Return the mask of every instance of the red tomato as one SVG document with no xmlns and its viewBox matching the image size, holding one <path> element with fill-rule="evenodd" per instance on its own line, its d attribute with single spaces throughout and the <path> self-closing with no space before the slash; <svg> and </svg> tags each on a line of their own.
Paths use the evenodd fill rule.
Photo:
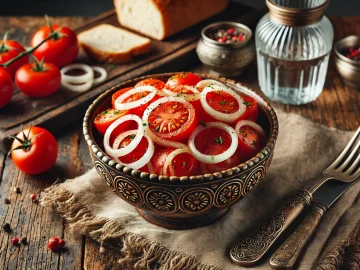
<svg viewBox="0 0 360 270">
<path fill-rule="evenodd" d="M 5 40 L 5 42 L 1 41 L 0 42 L 0 64 L 3 64 L 14 58 L 20 54 L 21 52 L 25 51 L 24 47 L 16 41 L 10 40 Z M 30 57 L 26 55 L 17 60 L 11 64 L 6 68 L 9 73 L 12 77 L 14 77 L 16 70 L 20 67 L 27 63 L 28 63 L 29 58 Z"/>
<path fill-rule="evenodd" d="M 46 62 L 52 63 L 58 67 L 62 67 L 70 64 L 74 61 L 77 56 L 79 50 L 77 38 L 76 34 L 72 30 L 67 27 L 56 25 L 52 26 L 53 31 L 59 30 L 59 36 L 55 38 L 48 40 L 37 49 L 35 50 L 34 55 L 39 61 L 43 59 Z M 51 34 L 51 30 L 49 26 L 44 26 L 37 30 L 33 36 L 31 42 L 31 46 L 33 47 L 39 44 Z"/>
<path fill-rule="evenodd" d="M 142 157 L 143 157 L 148 147 L 148 140 L 144 137 L 143 137 L 137 147 L 131 152 L 130 153 L 119 158 L 120 161 L 126 163 L 132 163 L 138 160 Z M 136 135 L 130 135 L 121 141 L 119 149 L 120 148 L 122 148 L 130 144 L 130 143 L 135 136 Z M 141 168 L 139 168 L 140 171 L 144 171 L 148 172 L 148 168 L 147 165 L 146 165 Z"/>
<path fill-rule="evenodd" d="M 11 151 L 12 159 L 17 168 L 22 171 L 29 174 L 39 174 L 44 172 L 48 170 L 53 166 L 56 161 L 58 153 L 58 148 L 56 140 L 52 134 L 48 131 L 42 128 L 34 126 L 18 133 L 16 137 L 25 142 L 22 143 L 15 138 L 12 144 Z"/>
<path fill-rule="evenodd" d="M 122 116 L 126 114 L 127 111 L 121 111 L 111 108 L 108 109 L 100 113 L 96 116 L 94 120 L 94 124 L 96 128 L 99 132 L 100 134 L 104 135 L 108 127 L 116 120 Z M 113 134 L 119 134 L 119 132 L 116 132 L 116 128 L 113 132 Z M 125 131 L 125 129 L 124 125 L 121 125 L 117 128 L 122 127 Z M 128 122 L 124 122 L 125 125 Z"/>
<path fill-rule="evenodd" d="M 244 100 L 244 104 L 247 106 L 246 110 L 243 115 L 238 119 L 241 120 L 245 120 L 245 119 L 256 122 L 258 118 L 259 112 L 259 105 L 256 99 L 255 99 L 250 96 L 244 94 L 240 94 L 241 98 Z"/>
<path fill-rule="evenodd" d="M 12 79 L 8 72 L 3 68 L 0 68 L 0 108 L 1 108 L 8 104 L 12 96 L 14 89 Z"/>
<path fill-rule="evenodd" d="M 26 64 L 18 69 L 15 75 L 15 82 L 20 91 L 26 95 L 33 98 L 40 98 L 48 96 L 52 94 L 60 87 L 61 83 L 61 75 L 60 71 L 58 67 L 50 63 L 45 62 L 40 68 L 35 64 Z"/>
<path fill-rule="evenodd" d="M 172 101 L 168 101 L 161 104 L 152 110 L 148 118 L 148 123 L 149 127 L 154 134 L 159 137 L 170 140 L 176 141 L 180 141 L 186 139 L 194 129 L 197 124 L 197 116 L 194 108 L 191 104 L 187 105 L 183 103 L 179 102 Z"/>
<path fill-rule="evenodd" d="M 240 127 L 239 134 L 239 141 L 238 150 L 240 154 L 241 160 L 243 162 L 248 160 L 255 156 L 261 149 L 264 145 L 267 139 L 265 133 L 261 132 L 260 132 L 249 126 L 244 126 Z"/>
<path fill-rule="evenodd" d="M 155 79 L 149 78 L 151 79 L 146 79 L 139 82 L 135 85 L 135 87 L 140 86 L 145 86 L 150 85 L 148 86 L 153 86 L 157 89 L 160 90 L 164 88 L 165 87 L 165 83 L 163 81 L 156 79 Z"/>
<path fill-rule="evenodd" d="M 145 110 L 148 106 L 151 103 L 160 98 L 159 97 L 158 95 L 154 95 L 156 96 L 154 98 L 150 100 L 151 101 L 140 106 L 127 110 L 127 114 L 135 114 L 139 116 L 140 117 L 142 117 Z M 121 103 L 127 103 L 135 101 L 147 96 L 150 92 L 148 92 L 144 91 L 144 92 L 134 94 L 124 99 L 125 100 Z M 134 87 L 130 87 L 130 88 L 121 89 L 114 94 L 112 98 L 113 106 L 115 109 L 115 102 L 118 97 L 122 94 L 133 88 Z"/>
<path fill-rule="evenodd" d="M 226 151 L 230 147 L 231 143 L 231 137 L 227 132 L 217 128 L 209 128 L 199 133 L 195 140 L 195 144 L 198 150 L 203 153 L 209 155 L 215 156 L 220 154 Z M 212 173 L 221 171 L 232 168 L 240 164 L 241 162 L 240 156 L 238 150 L 229 158 L 222 162 L 214 164 L 206 164 L 202 163 L 200 166 L 202 173 Z"/>
<path fill-rule="evenodd" d="M 191 86 L 195 86 L 198 82 L 202 80 L 202 78 L 195 74 L 191 73 L 182 73 L 173 76 L 169 78 L 165 86 L 167 88 L 175 92 L 181 92 L 181 86 L 186 85 Z"/>
<path fill-rule="evenodd" d="M 189 176 L 198 174 L 198 161 L 191 155 L 186 153 L 182 153 L 174 157 L 171 163 L 173 167 L 174 171 L 174 176 Z M 170 176 L 169 167 L 166 173 L 163 170 L 166 158 L 171 152 L 175 150 L 174 148 L 167 148 L 156 145 L 155 151 L 153 156 L 151 160 L 152 165 L 154 169 L 154 173 L 161 175 L 166 175 Z"/>
</svg>

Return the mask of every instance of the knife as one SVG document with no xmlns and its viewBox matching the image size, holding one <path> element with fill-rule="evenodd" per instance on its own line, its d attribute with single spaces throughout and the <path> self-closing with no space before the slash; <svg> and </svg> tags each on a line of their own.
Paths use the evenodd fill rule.
<svg viewBox="0 0 360 270">
<path fill-rule="evenodd" d="M 333 181 L 330 181 L 322 185 L 313 195 L 313 201 L 309 207 L 309 210 L 301 223 L 277 250 L 270 259 L 270 264 L 273 269 L 293 269 L 298 257 L 300 256 L 307 242 L 317 227 L 322 217 L 328 208 L 330 208 L 341 196 L 345 192 L 353 185 L 359 181 L 359 179 L 350 183 L 341 183 Z"/>
</svg>

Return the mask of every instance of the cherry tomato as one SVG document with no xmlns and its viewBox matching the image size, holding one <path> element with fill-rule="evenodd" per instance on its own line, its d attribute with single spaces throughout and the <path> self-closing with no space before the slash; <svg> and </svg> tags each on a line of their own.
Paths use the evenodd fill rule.
<svg viewBox="0 0 360 270">
<path fill-rule="evenodd" d="M 198 161 L 191 155 L 186 153 L 182 153 L 174 157 L 171 163 L 173 167 L 174 171 L 174 176 L 189 176 L 198 174 Z M 175 150 L 174 148 L 168 148 L 156 145 L 154 154 L 151 160 L 152 165 L 154 169 L 154 173 L 161 175 L 171 176 L 169 167 L 165 173 L 163 170 L 166 158 L 171 152 Z"/>
<path fill-rule="evenodd" d="M 29 174 L 39 174 L 44 172 L 48 170 L 53 166 L 56 161 L 58 153 L 58 148 L 56 140 L 52 134 L 48 131 L 42 128 L 35 126 L 24 130 L 18 133 L 16 137 L 23 141 L 22 143 L 15 138 L 12 144 L 11 151 L 12 159 L 17 168 L 22 171 Z"/>
<path fill-rule="evenodd" d="M 170 140 L 176 141 L 180 141 L 186 139 L 194 129 L 197 124 L 197 116 L 194 107 L 190 104 L 186 104 L 179 102 L 172 101 L 168 101 L 161 104 L 152 110 L 148 118 L 148 123 L 149 127 L 154 134 L 159 137 Z"/>
<path fill-rule="evenodd" d="M 104 135 L 108 127 L 116 120 L 126 114 L 127 111 L 123 111 L 112 109 L 114 108 L 110 108 L 100 113 L 96 116 L 94 120 L 94 124 L 96 128 L 99 132 L 100 134 Z M 112 132 L 119 134 L 116 129 Z M 125 130 L 125 128 L 122 124 L 118 127 L 123 126 L 122 128 Z M 125 125 L 128 122 L 124 122 Z"/>
<path fill-rule="evenodd" d="M 175 92 L 180 92 L 181 90 L 181 86 L 186 85 L 191 86 L 195 86 L 198 82 L 202 80 L 198 75 L 191 73 L 182 73 L 173 76 L 169 78 L 165 86 L 167 88 Z"/>
<path fill-rule="evenodd" d="M 153 86 L 158 90 L 160 90 L 164 88 L 165 87 L 165 83 L 163 81 L 156 79 L 149 78 L 151 79 L 146 79 L 139 82 L 135 85 L 135 87 L 140 86 Z"/>
<path fill-rule="evenodd" d="M 6 37 L 5 39 L 5 43 L 4 41 L 0 41 L 0 64 L 3 64 L 14 58 L 20 54 L 21 52 L 25 51 L 24 47 L 16 41 L 12 40 L 6 40 Z M 29 57 L 27 55 L 20 58 L 11 64 L 6 68 L 9 73 L 11 76 L 13 78 L 17 69 L 27 63 L 28 63 Z"/>
<path fill-rule="evenodd" d="M 3 68 L 0 68 L 0 108 L 1 108 L 8 104 L 12 96 L 14 89 L 12 79 L 8 72 Z"/>
<path fill-rule="evenodd" d="M 58 36 L 54 38 L 47 41 L 38 48 L 33 54 L 40 62 L 43 58 L 45 62 L 50 62 L 58 67 L 62 67 L 70 64 L 74 61 L 77 56 L 79 50 L 77 38 L 76 34 L 72 30 L 65 26 L 53 25 L 52 28 L 53 31 L 59 31 Z M 31 46 L 33 47 L 39 44 L 51 34 L 51 30 L 49 26 L 44 26 L 37 30 L 33 36 L 31 42 Z"/>
<path fill-rule="evenodd" d="M 241 98 L 244 100 L 244 104 L 247 106 L 246 110 L 243 115 L 238 119 L 241 120 L 245 120 L 245 119 L 256 122 L 258 118 L 259 112 L 259 105 L 256 99 L 255 99 L 250 96 L 244 94 L 240 94 Z"/>
<path fill-rule="evenodd" d="M 209 128 L 199 133 L 195 141 L 196 148 L 201 152 L 205 154 L 214 156 L 222 153 L 226 151 L 230 147 L 231 143 L 231 137 L 227 132 L 217 128 Z M 201 163 L 200 168 L 202 173 L 212 173 L 221 171 L 235 167 L 241 163 L 240 154 L 237 150 L 231 157 L 222 162 L 214 164 L 207 164 Z"/>
<path fill-rule="evenodd" d="M 61 83 L 61 74 L 59 68 L 53 64 L 44 62 L 46 63 L 40 64 L 26 64 L 18 69 L 15 75 L 15 82 L 19 90 L 29 97 L 36 98 L 40 98 L 48 96 L 52 94 L 60 87 Z"/>
<path fill-rule="evenodd" d="M 264 145 L 266 141 L 266 137 L 265 133 L 261 132 L 260 132 L 249 126 L 244 126 L 240 127 L 239 134 L 239 140 L 238 151 L 240 152 L 241 156 L 241 162 L 246 161 L 250 159 L 256 155 L 261 149 Z"/>
<path fill-rule="evenodd" d="M 121 157 L 119 157 L 119 160 L 125 163 L 132 163 L 138 160 L 142 157 L 143 157 L 148 147 L 148 140 L 144 137 L 143 137 L 138 145 L 133 151 L 128 154 Z M 125 147 L 130 144 L 135 135 L 130 135 L 121 141 L 119 149 Z M 148 172 L 148 168 L 147 165 L 146 165 L 141 168 L 139 168 L 140 171 L 144 171 Z"/>
</svg>

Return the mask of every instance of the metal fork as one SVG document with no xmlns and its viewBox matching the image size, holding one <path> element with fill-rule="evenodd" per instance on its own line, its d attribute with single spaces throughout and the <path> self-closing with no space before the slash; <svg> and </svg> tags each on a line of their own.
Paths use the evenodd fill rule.
<svg viewBox="0 0 360 270">
<path fill-rule="evenodd" d="M 360 148 L 360 126 L 354 135 L 337 159 L 327 168 L 323 172 L 320 178 L 307 188 L 293 195 L 280 210 L 269 219 L 266 225 L 263 226 L 257 230 L 250 236 L 234 246 L 230 251 L 230 255 L 233 261 L 239 265 L 248 266 L 253 264 L 260 260 L 278 238 L 300 214 L 304 208 L 308 206 L 312 200 L 312 194 L 322 185 L 328 180 L 333 179 L 343 182 L 349 183 L 354 181 L 360 177 L 360 168 L 358 168 L 360 163 L 360 156 L 359 152 Z"/>
</svg>

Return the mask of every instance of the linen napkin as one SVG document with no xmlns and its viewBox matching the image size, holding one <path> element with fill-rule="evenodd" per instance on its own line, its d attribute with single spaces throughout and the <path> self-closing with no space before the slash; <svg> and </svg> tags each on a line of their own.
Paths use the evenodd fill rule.
<svg viewBox="0 0 360 270">
<path fill-rule="evenodd" d="M 265 178 L 250 194 L 234 205 L 226 215 L 209 226 L 188 230 L 170 230 L 159 227 L 145 221 L 132 206 L 123 201 L 109 189 L 94 169 L 79 177 L 51 187 L 45 190 L 42 196 L 42 205 L 54 207 L 75 230 L 89 236 L 104 245 L 119 249 L 119 263 L 123 265 L 132 264 L 134 268 L 181 269 L 218 269 L 237 270 L 242 268 L 232 262 L 229 256 L 229 251 L 234 244 L 260 226 L 282 205 L 284 201 L 300 188 L 306 187 L 320 175 L 321 171 L 331 163 L 343 149 L 353 134 L 318 125 L 298 115 L 277 111 L 280 129 L 272 164 Z M 341 247 L 350 241 L 342 243 L 355 228 L 354 235 L 358 237 L 356 226 L 359 221 L 360 192 L 360 182 L 352 187 L 324 216 L 317 231 L 313 236 L 304 254 L 297 265 L 297 269 L 310 269 L 319 264 L 320 269 L 325 269 L 331 263 L 339 264 L 334 259 L 334 252 L 341 252 Z M 251 269 L 269 269 L 269 256 Z"/>
</svg>

